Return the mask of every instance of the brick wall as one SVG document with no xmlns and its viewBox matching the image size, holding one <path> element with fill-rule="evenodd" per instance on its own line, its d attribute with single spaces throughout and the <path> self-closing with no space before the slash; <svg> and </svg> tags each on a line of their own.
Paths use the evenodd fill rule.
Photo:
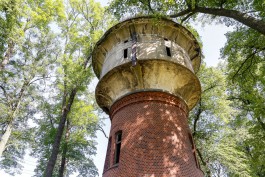
<svg viewBox="0 0 265 177">
<path fill-rule="evenodd" d="M 161 176 L 168 177 L 172 176 L 189 177 L 199 177 L 204 175 L 198 167 L 194 153 L 194 148 L 187 120 L 188 109 L 185 103 L 178 98 L 169 94 L 160 92 L 141 92 L 139 93 L 131 94 L 115 102 L 111 108 L 110 115 L 112 123 L 110 134 L 111 139 L 108 152 L 106 156 L 104 172 L 103 173 L 103 177 L 156 177 Z M 120 159 L 118 164 L 114 165 L 115 143 L 115 133 L 122 130 L 122 139 L 121 144 Z"/>
</svg>

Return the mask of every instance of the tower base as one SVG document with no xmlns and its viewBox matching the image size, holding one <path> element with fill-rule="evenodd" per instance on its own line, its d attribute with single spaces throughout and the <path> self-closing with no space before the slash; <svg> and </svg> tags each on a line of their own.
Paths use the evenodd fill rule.
<svg viewBox="0 0 265 177">
<path fill-rule="evenodd" d="M 173 176 L 186 177 L 202 177 L 203 173 L 200 169 L 196 158 L 194 145 L 189 127 L 187 119 L 188 113 L 188 108 L 184 101 L 179 98 L 167 93 L 159 92 L 140 92 L 126 96 L 115 102 L 112 106 L 110 111 L 111 125 L 110 137 L 103 175 L 103 177 L 169 177 Z M 122 132 L 121 144 L 119 156 L 119 162 L 115 161 L 117 149 L 116 142 L 118 141 L 115 139 L 117 132 Z"/>
</svg>

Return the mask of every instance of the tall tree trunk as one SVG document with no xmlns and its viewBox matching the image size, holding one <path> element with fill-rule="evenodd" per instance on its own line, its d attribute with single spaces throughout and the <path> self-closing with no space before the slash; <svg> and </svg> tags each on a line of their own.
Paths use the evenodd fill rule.
<svg viewBox="0 0 265 177">
<path fill-rule="evenodd" d="M 67 119 L 66 126 L 65 143 L 65 147 L 64 145 L 62 155 L 61 165 L 59 171 L 59 177 L 63 177 L 65 169 L 66 169 L 66 155 L 68 148 L 67 150 L 68 146 L 69 136 L 70 135 L 69 128 L 69 122 Z"/>
<path fill-rule="evenodd" d="M 260 116 L 257 116 L 257 119 L 263 130 L 265 131 L 265 123 L 262 121 Z"/>
<path fill-rule="evenodd" d="M 4 151 L 8 140 L 11 134 L 12 130 L 12 122 L 10 122 L 7 126 L 7 127 L 2 137 L 1 136 L 0 147 L 0 157 L 2 156 L 3 152 Z"/>
<path fill-rule="evenodd" d="M 10 105 L 10 110 L 12 110 L 13 111 L 9 118 L 9 122 L 5 131 L 2 137 L 1 136 L 0 145 L 0 156 L 1 158 L 3 151 L 4 153 L 5 148 L 11 134 L 12 130 L 12 125 L 15 118 L 19 110 L 22 98 L 23 98 L 25 90 L 29 83 L 26 80 L 23 84 L 19 93 L 18 96 L 16 103 L 13 104 L 15 105 Z"/>
<path fill-rule="evenodd" d="M 57 131 L 54 143 L 53 142 L 52 152 L 49 160 L 45 170 L 44 176 L 47 177 L 52 177 L 53 170 L 56 162 L 58 153 L 59 153 L 59 149 L 63 133 L 68 113 L 69 113 L 74 100 L 77 90 L 75 87 L 71 92 L 68 102 L 69 103 L 65 106 L 64 107 L 62 111 L 62 114 L 59 125 L 57 129 Z"/>
</svg>

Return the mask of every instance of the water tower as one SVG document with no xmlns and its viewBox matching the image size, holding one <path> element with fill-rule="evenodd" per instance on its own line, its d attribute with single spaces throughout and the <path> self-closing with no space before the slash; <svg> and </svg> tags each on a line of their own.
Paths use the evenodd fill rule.
<svg viewBox="0 0 265 177">
<path fill-rule="evenodd" d="M 194 144 L 187 120 L 189 111 L 195 106 L 200 97 L 201 91 L 200 83 L 195 74 L 198 70 L 200 66 L 201 58 L 200 47 L 194 36 L 184 27 L 168 19 L 163 18 L 143 17 L 139 17 L 126 20 L 110 28 L 98 42 L 93 52 L 93 68 L 96 75 L 100 80 L 96 88 L 96 99 L 98 104 L 110 117 L 111 123 L 111 127 L 103 174 L 103 177 L 135 177 L 182 176 L 198 177 L 203 176 L 196 158 L 196 154 Z"/>
</svg>

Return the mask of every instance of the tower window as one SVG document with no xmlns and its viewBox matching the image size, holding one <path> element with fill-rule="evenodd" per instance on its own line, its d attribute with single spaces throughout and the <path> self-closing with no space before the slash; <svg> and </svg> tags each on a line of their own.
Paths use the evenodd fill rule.
<svg viewBox="0 0 265 177">
<path fill-rule="evenodd" d="M 167 56 L 171 57 L 171 51 L 169 47 L 166 47 L 166 50 Z"/>
<path fill-rule="evenodd" d="M 119 163 L 120 155 L 121 145 L 122 135 L 122 131 L 118 131 L 116 134 L 115 144 L 115 148 L 114 161 L 114 165 Z"/>
<path fill-rule="evenodd" d="M 127 58 L 128 56 L 128 48 L 124 49 L 124 58 Z"/>
</svg>

